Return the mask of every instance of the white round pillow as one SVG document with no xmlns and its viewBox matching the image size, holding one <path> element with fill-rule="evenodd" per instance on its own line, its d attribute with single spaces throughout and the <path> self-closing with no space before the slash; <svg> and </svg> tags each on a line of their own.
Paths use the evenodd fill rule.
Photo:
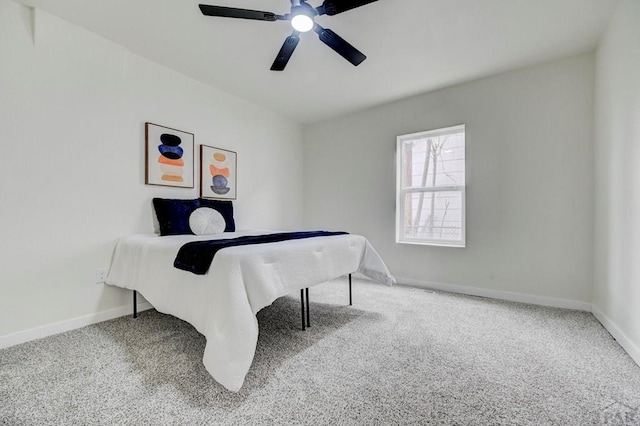
<svg viewBox="0 0 640 426">
<path fill-rule="evenodd" d="M 224 232 L 226 225 L 224 217 L 216 210 L 208 207 L 200 207 L 193 211 L 189 217 L 189 225 L 192 232 L 197 235 L 207 235 L 218 234 Z"/>
</svg>

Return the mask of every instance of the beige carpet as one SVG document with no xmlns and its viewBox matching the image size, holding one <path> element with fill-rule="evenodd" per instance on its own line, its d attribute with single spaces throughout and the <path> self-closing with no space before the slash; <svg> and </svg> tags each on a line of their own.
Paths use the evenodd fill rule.
<svg viewBox="0 0 640 426">
<path fill-rule="evenodd" d="M 125 425 L 278 424 L 339 425 L 442 424 L 471 425 L 503 424 L 540 425 L 640 424 L 640 370 L 591 314 L 401 287 L 387 287 L 354 279 L 354 306 L 349 308 L 346 280 L 339 280 L 311 288 L 312 327 L 304 332 L 299 329 L 299 299 L 284 297 L 259 313 L 260 337 L 255 360 L 240 393 L 229 393 L 212 379 L 201 364 L 204 340 L 191 326 L 175 318 L 150 310 L 135 320 L 125 317 L 0 351 L 0 425 Z"/>
</svg>

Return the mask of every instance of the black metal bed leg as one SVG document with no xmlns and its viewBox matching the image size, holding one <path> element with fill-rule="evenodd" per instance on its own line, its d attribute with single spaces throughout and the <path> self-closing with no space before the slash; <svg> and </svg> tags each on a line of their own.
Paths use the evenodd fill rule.
<svg viewBox="0 0 640 426">
<path fill-rule="evenodd" d="M 349 304 L 351 307 L 352 303 L 352 277 L 350 273 L 348 277 L 349 279 Z"/>
<path fill-rule="evenodd" d="M 306 297 L 306 323 L 307 327 L 310 327 L 310 317 L 309 298 L 309 288 L 307 288 L 305 289 Z"/>
<path fill-rule="evenodd" d="M 304 293 L 304 289 L 302 289 L 300 290 L 301 298 L 301 313 L 302 325 L 302 329 L 303 331 L 306 330 L 305 325 L 305 306 Z"/>
<path fill-rule="evenodd" d="M 138 314 L 137 313 L 137 291 L 133 290 L 133 318 L 137 318 Z"/>
</svg>

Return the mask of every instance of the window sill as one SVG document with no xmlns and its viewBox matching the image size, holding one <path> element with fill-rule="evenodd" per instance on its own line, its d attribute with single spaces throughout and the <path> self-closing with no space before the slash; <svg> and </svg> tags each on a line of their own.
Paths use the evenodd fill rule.
<svg viewBox="0 0 640 426">
<path fill-rule="evenodd" d="M 466 242 L 454 242 L 430 241 L 408 240 L 410 241 L 404 240 L 396 240 L 396 243 L 399 244 L 417 245 L 424 246 L 445 247 L 458 248 L 466 248 Z"/>
</svg>

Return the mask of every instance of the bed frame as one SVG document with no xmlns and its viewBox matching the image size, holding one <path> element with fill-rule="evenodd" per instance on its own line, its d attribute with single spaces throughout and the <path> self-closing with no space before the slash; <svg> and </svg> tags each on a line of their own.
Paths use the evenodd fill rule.
<svg viewBox="0 0 640 426">
<path fill-rule="evenodd" d="M 300 290 L 301 302 L 301 327 L 303 331 L 306 330 L 306 327 L 310 327 L 310 319 L 309 296 L 309 287 Z M 133 289 L 133 318 L 138 318 L 137 307 L 137 291 Z M 352 306 L 352 278 L 351 274 L 348 275 L 349 291 L 349 305 Z"/>
</svg>

